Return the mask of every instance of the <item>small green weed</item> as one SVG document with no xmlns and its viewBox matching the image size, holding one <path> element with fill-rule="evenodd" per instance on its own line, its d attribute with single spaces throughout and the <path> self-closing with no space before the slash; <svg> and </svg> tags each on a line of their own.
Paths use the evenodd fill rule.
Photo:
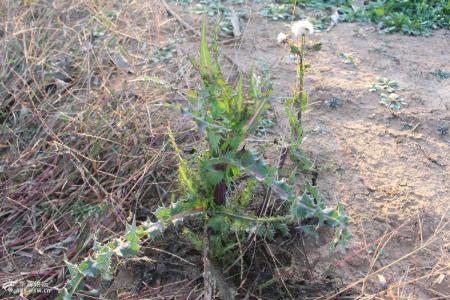
<svg viewBox="0 0 450 300">
<path fill-rule="evenodd" d="M 347 5 L 341 9 L 344 21 L 370 21 L 376 23 L 381 31 L 389 33 L 394 32 L 399 32 L 410 35 L 427 35 L 431 34 L 432 30 L 440 28 L 449 28 L 450 4 L 447 0 L 413 0 L 379 0 L 377 1 L 372 1 L 367 5 L 362 7 L 356 11 Z"/>
<path fill-rule="evenodd" d="M 413 126 L 410 122 L 406 121 L 402 121 L 401 124 L 401 128 L 399 129 L 404 130 L 410 130 L 414 127 Z"/>
<path fill-rule="evenodd" d="M 303 15 L 300 10 L 300 9 L 293 5 L 287 4 L 283 4 L 271 3 L 259 10 L 259 14 L 272 20 L 291 20 L 289 21 L 301 19 Z"/>
<path fill-rule="evenodd" d="M 302 8 L 307 8 L 318 12 L 320 11 L 329 10 L 335 7 L 336 7 L 348 5 L 353 1 L 345 0 L 275 0 L 276 3 L 290 4 L 294 4 Z"/>
<path fill-rule="evenodd" d="M 193 12 L 197 14 L 207 15 L 208 16 L 217 18 L 217 25 L 220 30 L 220 34 L 229 36 L 233 35 L 233 26 L 232 22 L 233 12 L 231 5 L 242 4 L 243 2 L 239 0 L 228 1 L 208 0 L 201 0 L 193 6 Z M 248 12 L 246 8 L 242 8 L 235 11 L 234 14 L 238 21 L 245 18 Z"/>
<path fill-rule="evenodd" d="M 342 106 L 342 100 L 341 100 L 337 98 L 333 97 L 330 99 L 325 101 L 325 104 L 329 106 L 329 107 L 335 109 L 333 108 L 337 108 L 341 106 Z"/>
<path fill-rule="evenodd" d="M 396 92 L 404 90 L 400 87 L 398 82 L 394 80 L 390 80 L 386 78 L 378 78 L 378 82 L 370 87 L 368 91 L 380 93 L 380 103 L 387 107 L 391 109 L 397 110 L 401 109 L 402 105 L 406 105 L 406 103 L 401 96 L 396 93 Z"/>
<path fill-rule="evenodd" d="M 447 124 L 440 124 L 437 129 L 439 136 L 443 137 L 444 136 L 448 135 L 449 133 L 449 125 Z"/>
<path fill-rule="evenodd" d="M 383 77 L 379 77 L 381 78 L 378 78 L 377 83 L 373 84 L 370 88 L 369 91 L 374 92 L 383 92 L 392 93 L 403 90 L 397 81 L 388 79 Z"/>
<path fill-rule="evenodd" d="M 176 51 L 176 47 L 179 41 L 175 40 L 169 40 L 164 46 L 159 48 L 154 52 L 150 58 L 150 62 L 155 63 L 163 63 L 168 62 L 172 60 Z"/>
<path fill-rule="evenodd" d="M 356 62 L 352 55 L 348 53 L 343 53 L 343 52 L 339 54 L 339 56 L 342 60 L 343 63 L 347 64 L 356 65 Z"/>
<path fill-rule="evenodd" d="M 219 1 L 199 1 L 199 3 L 195 4 L 193 10 L 195 13 L 200 14 L 205 14 L 209 16 L 223 15 L 224 13 L 228 12 L 229 9 Z"/>
<path fill-rule="evenodd" d="M 438 69 L 432 72 L 430 72 L 432 75 L 442 80 L 446 80 L 446 79 L 450 78 L 450 73 L 449 71 L 445 71 L 440 69 Z"/>
<path fill-rule="evenodd" d="M 302 8 L 307 8 L 316 11 L 319 15 L 315 22 L 317 30 L 325 29 L 330 22 L 331 9 L 338 8 L 340 15 L 340 20 L 348 22 L 372 22 L 376 24 L 381 31 L 386 33 L 399 32 L 409 35 L 430 35 L 433 30 L 441 28 L 450 29 L 450 3 L 446 0 L 384 0 L 370 1 L 368 4 L 356 9 L 351 5 L 353 1 L 349 0 L 278 0 L 277 3 L 296 5 Z"/>
<path fill-rule="evenodd" d="M 406 104 L 400 96 L 401 95 L 399 95 L 395 93 L 386 94 L 382 93 L 380 96 L 380 103 L 387 107 L 392 109 L 395 110 L 400 110 L 402 106 L 402 105 L 406 105 Z"/>
<path fill-rule="evenodd" d="M 255 131 L 255 135 L 259 137 L 264 136 L 268 134 L 271 128 L 273 128 L 274 124 L 270 119 L 262 119 Z"/>
</svg>

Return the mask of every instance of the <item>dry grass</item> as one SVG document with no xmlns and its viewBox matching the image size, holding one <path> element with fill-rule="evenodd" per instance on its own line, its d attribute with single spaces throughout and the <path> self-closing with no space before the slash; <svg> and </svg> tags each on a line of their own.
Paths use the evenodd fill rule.
<svg viewBox="0 0 450 300">
<path fill-rule="evenodd" d="M 189 123 L 177 121 L 178 115 L 168 100 L 181 96 L 163 80 L 176 82 L 177 78 L 166 76 L 177 67 L 173 64 L 154 64 L 149 60 L 150 54 L 160 45 L 164 44 L 163 36 L 170 36 L 171 29 L 168 25 L 161 29 L 162 8 L 151 1 L 137 1 L 130 3 L 115 1 L 9 1 L 0 3 L 0 123 L 1 128 L 0 151 L 0 192 L 1 280 L 40 279 L 55 287 L 61 286 L 65 273 L 63 252 L 72 263 L 85 255 L 93 240 L 93 234 L 99 230 L 104 238 L 121 230 L 131 212 L 142 218 L 155 206 L 164 201 L 172 187 L 173 163 L 171 150 L 166 148 L 166 133 L 169 122 L 180 138 L 186 137 L 189 132 Z"/>
<path fill-rule="evenodd" d="M 435 290 L 436 288 L 441 289 L 448 275 L 450 266 L 448 264 L 449 259 L 448 248 L 450 221 L 448 218 L 448 213 L 449 207 L 441 217 L 439 223 L 433 228 L 428 236 L 424 231 L 422 227 L 423 221 L 418 214 L 417 219 L 411 219 L 404 222 L 395 229 L 388 232 L 375 241 L 367 244 L 362 248 L 355 252 L 351 253 L 343 259 L 337 262 L 336 266 L 341 268 L 358 256 L 366 254 L 369 262 L 369 266 L 367 274 L 360 279 L 340 289 L 335 293 L 331 293 L 319 299 L 334 299 L 348 291 L 353 291 L 359 299 L 415 299 L 425 297 L 419 291 L 426 291 L 431 294 L 435 294 L 434 299 L 447 299 L 448 295 Z M 417 242 L 416 247 L 396 259 L 383 264 L 379 262 L 384 250 L 394 237 L 400 234 L 413 224 L 418 224 L 419 229 L 415 238 Z M 396 278 L 387 283 L 383 274 L 390 269 L 394 269 L 405 260 L 411 260 L 416 262 L 407 270 L 403 270 L 402 274 L 397 274 Z M 417 257 L 426 254 L 433 256 L 428 265 L 424 267 L 422 263 L 417 263 Z M 367 287 L 372 286 L 381 286 L 375 294 L 367 291 Z M 369 248 L 376 249 L 372 252 L 368 252 Z"/>
</svg>

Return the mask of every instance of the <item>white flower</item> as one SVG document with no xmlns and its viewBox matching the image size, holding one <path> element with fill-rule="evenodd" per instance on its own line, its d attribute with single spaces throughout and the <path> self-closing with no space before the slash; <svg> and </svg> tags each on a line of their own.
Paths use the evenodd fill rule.
<svg viewBox="0 0 450 300">
<path fill-rule="evenodd" d="M 280 32 L 277 37 L 277 42 L 280 44 L 286 41 L 287 37 L 288 36 L 284 33 Z"/>
<path fill-rule="evenodd" d="M 313 34 L 314 32 L 314 28 L 312 24 L 307 20 L 300 20 L 302 21 L 298 21 L 292 24 L 291 28 L 292 36 L 293 34 L 293 39 L 299 40 L 304 35 L 309 34 Z"/>
</svg>

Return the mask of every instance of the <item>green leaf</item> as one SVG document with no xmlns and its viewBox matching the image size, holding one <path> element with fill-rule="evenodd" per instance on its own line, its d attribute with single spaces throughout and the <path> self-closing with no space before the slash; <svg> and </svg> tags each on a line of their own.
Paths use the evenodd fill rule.
<svg viewBox="0 0 450 300">
<path fill-rule="evenodd" d="M 116 252 L 119 256 L 124 257 L 130 257 L 134 256 L 138 253 L 139 249 L 139 246 L 137 247 L 134 245 L 128 242 L 122 242 L 116 250 Z"/>
<path fill-rule="evenodd" d="M 293 44 L 290 45 L 291 54 L 298 55 L 302 54 L 301 53 L 301 51 L 298 47 Z"/>
<path fill-rule="evenodd" d="M 303 91 L 301 98 L 301 110 L 302 112 L 306 110 L 308 101 L 308 96 L 305 91 L 304 93 Z"/>
<path fill-rule="evenodd" d="M 201 34 L 200 51 L 200 69 L 204 74 L 208 74 L 211 69 L 212 65 L 211 58 L 208 47 L 207 39 L 206 34 L 206 20 L 204 20 L 202 24 Z"/>
<path fill-rule="evenodd" d="M 225 216 L 221 215 L 217 215 L 212 217 L 208 219 L 208 228 L 214 232 L 223 236 L 225 236 L 229 233 L 231 225 L 231 222 L 229 218 Z"/>
<path fill-rule="evenodd" d="M 307 192 L 309 192 L 316 201 L 317 203 L 321 203 L 321 200 L 319 192 L 316 186 L 311 185 L 308 181 L 305 181 L 305 184 Z"/>
<path fill-rule="evenodd" d="M 375 14 L 379 17 L 384 16 L 385 12 L 385 11 L 384 7 L 378 7 L 374 9 Z"/>
<path fill-rule="evenodd" d="M 284 237 L 290 236 L 289 229 L 286 223 L 274 223 L 274 226 L 277 231 Z"/>
<path fill-rule="evenodd" d="M 95 253 L 95 262 L 94 267 L 101 273 L 102 279 L 107 280 L 112 280 L 112 273 L 110 269 L 111 262 L 111 258 L 113 254 L 113 249 L 119 245 L 114 241 L 106 245 L 101 245 L 98 241 L 94 240 L 94 244 L 93 249 Z"/>
<path fill-rule="evenodd" d="M 158 220 L 162 220 L 169 219 L 172 215 L 171 209 L 169 208 L 164 207 L 160 207 L 155 210 L 154 214 Z"/>
<path fill-rule="evenodd" d="M 320 43 L 315 43 L 312 47 L 313 50 L 316 51 L 320 51 L 322 47 L 322 43 L 318 42 Z"/>
<path fill-rule="evenodd" d="M 219 164 L 214 160 L 210 159 L 208 160 L 204 160 L 200 162 L 200 178 L 205 182 L 211 187 L 216 185 L 222 181 L 223 181 L 225 174 L 223 170 L 217 170 L 213 167 Z"/>
<path fill-rule="evenodd" d="M 80 273 L 79 267 L 76 265 L 71 263 L 65 259 L 64 261 L 66 265 L 68 268 L 69 274 L 73 276 L 75 276 Z"/>
<path fill-rule="evenodd" d="M 69 290 L 68 289 L 64 287 L 59 292 L 59 294 L 56 299 L 59 300 L 59 299 L 66 300 L 72 300 L 73 292 L 69 292 Z"/>
<path fill-rule="evenodd" d="M 133 219 L 133 221 L 131 225 L 127 224 L 126 226 L 126 230 L 125 237 L 126 241 L 119 244 L 118 251 L 119 254 L 124 257 L 134 256 L 139 252 L 140 248 L 139 241 L 139 237 L 137 236 L 137 232 L 135 219 Z"/>
<path fill-rule="evenodd" d="M 214 186 L 223 181 L 224 177 L 224 172 L 219 170 L 215 170 L 211 168 L 208 168 L 206 172 L 206 176 L 204 179 L 212 186 Z"/>
<path fill-rule="evenodd" d="M 136 221 L 134 217 L 131 225 L 128 225 L 127 223 L 127 228 L 125 237 L 128 242 L 129 242 L 132 249 L 138 251 L 139 251 L 140 248 L 139 243 L 139 238 L 137 234 L 137 232 Z"/>
<path fill-rule="evenodd" d="M 94 277 L 97 275 L 98 271 L 95 267 L 94 265 L 94 261 L 90 258 L 88 258 L 80 264 L 78 268 L 81 273 L 85 276 L 90 277 Z"/>
<path fill-rule="evenodd" d="M 269 241 L 273 241 L 275 237 L 275 229 L 273 225 L 274 224 L 268 224 L 266 228 L 266 232 L 265 235 L 266 237 Z"/>
<path fill-rule="evenodd" d="M 211 130 L 207 130 L 207 135 L 210 149 L 211 149 L 213 153 L 217 153 L 219 149 L 219 145 L 221 140 L 221 136 L 217 134 Z"/>
<path fill-rule="evenodd" d="M 251 152 L 247 150 L 242 150 L 237 152 L 235 158 L 237 161 L 233 162 L 243 170 L 243 171 L 248 173 L 260 181 L 265 181 L 266 177 L 272 180 L 272 177 L 275 172 L 274 168 L 269 168 L 264 162 Z"/>
</svg>

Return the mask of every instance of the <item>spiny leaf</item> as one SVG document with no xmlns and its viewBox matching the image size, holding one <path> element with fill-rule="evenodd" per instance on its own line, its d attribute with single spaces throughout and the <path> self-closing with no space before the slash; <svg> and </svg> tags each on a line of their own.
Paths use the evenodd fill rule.
<svg viewBox="0 0 450 300">
<path fill-rule="evenodd" d="M 165 228 L 162 222 L 156 222 L 154 223 L 149 220 L 148 220 L 142 225 L 144 229 L 150 239 L 154 239 L 155 238 L 160 234 L 162 234 L 165 229 Z"/>
<path fill-rule="evenodd" d="M 312 198 L 307 194 L 303 193 L 301 197 L 292 203 L 292 214 L 294 218 L 295 219 L 300 221 L 310 217 L 316 216 L 315 215 L 317 209 Z"/>
<path fill-rule="evenodd" d="M 304 225 L 297 227 L 308 235 L 312 236 L 317 239 L 319 238 L 319 235 L 316 229 L 317 229 L 316 226 L 310 225 Z"/>
<path fill-rule="evenodd" d="M 135 218 L 133 221 L 131 225 L 126 224 L 126 228 L 127 227 L 125 236 L 126 242 L 122 243 L 119 248 L 119 252 L 122 256 L 127 257 L 136 255 L 139 252 L 140 248 L 139 242 L 139 238 L 137 234 Z"/>
<path fill-rule="evenodd" d="M 213 131 L 212 130 L 208 130 L 207 133 L 209 145 L 213 153 L 217 153 L 217 152 L 219 149 L 219 145 L 221 140 L 221 136 L 217 134 Z"/>
<path fill-rule="evenodd" d="M 275 229 L 273 224 L 269 224 L 266 226 L 266 230 L 265 234 L 266 238 L 270 241 L 273 241 L 275 237 Z"/>
<path fill-rule="evenodd" d="M 78 270 L 85 276 L 90 277 L 94 277 L 96 276 L 98 271 L 94 266 L 94 261 L 90 258 L 88 258 L 79 265 Z"/>
<path fill-rule="evenodd" d="M 221 215 L 217 215 L 212 217 L 208 219 L 208 228 L 212 230 L 212 231 L 221 235 L 225 235 L 229 232 L 231 224 L 231 222 L 229 218 L 225 216 Z"/>
<path fill-rule="evenodd" d="M 283 237 L 290 236 L 289 229 L 286 223 L 280 222 L 273 224 L 275 229 L 280 233 Z"/>
<path fill-rule="evenodd" d="M 318 188 L 317 187 L 312 185 L 307 181 L 305 181 L 305 186 L 308 193 L 310 193 L 315 200 L 316 203 L 320 203 L 322 202 L 321 199 Z"/>
<path fill-rule="evenodd" d="M 224 177 L 224 171 L 218 170 L 214 170 L 213 167 L 209 166 L 211 167 L 207 167 L 203 173 L 204 175 L 205 173 L 205 178 L 203 178 L 210 186 L 214 186 L 223 181 Z"/>
<path fill-rule="evenodd" d="M 263 182 L 271 187 L 273 191 L 277 193 L 282 199 L 287 201 L 292 205 L 291 210 L 294 218 L 300 221 L 306 218 L 315 216 L 324 220 L 330 226 L 334 227 L 347 228 L 347 218 L 341 205 L 337 210 L 329 209 L 323 209 L 320 205 L 316 205 L 311 197 L 305 192 L 302 197 L 298 198 L 291 187 L 285 183 L 274 179 L 270 174 L 270 169 L 265 165 L 263 161 L 257 158 L 249 150 L 240 150 L 237 156 L 237 160 L 231 160 L 227 162 L 239 166 L 243 171 L 252 176 L 259 181 Z"/>
</svg>

